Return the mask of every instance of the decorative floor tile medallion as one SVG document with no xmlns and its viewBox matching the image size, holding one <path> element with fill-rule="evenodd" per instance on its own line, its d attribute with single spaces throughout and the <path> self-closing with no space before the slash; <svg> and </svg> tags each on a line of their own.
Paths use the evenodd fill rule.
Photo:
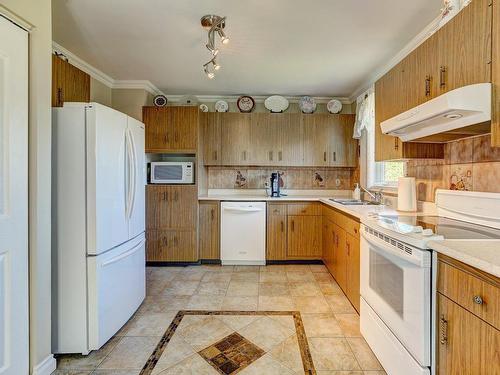
<svg viewBox="0 0 500 375">
<path fill-rule="evenodd" d="M 141 371 L 139 375 L 150 375 L 158 371 L 155 367 L 159 362 L 168 345 L 185 316 L 199 317 L 230 316 L 249 316 L 270 317 L 288 316 L 293 318 L 294 326 L 303 367 L 304 375 L 316 375 L 301 316 L 298 311 L 209 311 L 183 310 L 178 312 Z M 233 375 L 252 365 L 265 355 L 269 356 L 266 351 L 237 332 L 233 332 L 217 338 L 214 343 L 198 348 L 195 355 L 199 356 L 217 372 L 224 375 Z"/>
<path fill-rule="evenodd" d="M 214 344 L 202 350 L 198 353 L 212 366 L 220 373 L 226 375 L 235 374 L 252 363 L 265 354 L 264 350 L 258 347 L 254 344 L 246 339 L 235 331 L 234 333 L 226 337 Z"/>
</svg>

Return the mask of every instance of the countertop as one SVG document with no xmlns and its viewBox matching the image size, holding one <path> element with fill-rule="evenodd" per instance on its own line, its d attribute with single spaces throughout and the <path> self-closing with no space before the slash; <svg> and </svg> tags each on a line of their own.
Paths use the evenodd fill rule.
<svg viewBox="0 0 500 375">
<path fill-rule="evenodd" d="M 429 241 L 428 244 L 431 249 L 455 259 L 497 277 L 500 277 L 500 240 L 445 240 L 441 241 Z"/>
</svg>

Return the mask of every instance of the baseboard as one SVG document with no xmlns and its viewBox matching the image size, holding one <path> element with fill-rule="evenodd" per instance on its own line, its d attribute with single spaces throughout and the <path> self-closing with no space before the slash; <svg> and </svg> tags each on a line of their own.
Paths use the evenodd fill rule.
<svg viewBox="0 0 500 375">
<path fill-rule="evenodd" d="M 34 366 L 31 373 L 33 375 L 51 375 L 54 370 L 55 372 L 56 366 L 56 361 L 53 355 L 51 353 L 50 355 L 46 357 L 43 361 Z"/>
<path fill-rule="evenodd" d="M 322 260 L 318 259 L 310 259 L 308 260 L 267 260 L 266 264 L 269 265 L 301 265 L 299 264 L 306 265 L 320 265 L 324 264 Z"/>
<path fill-rule="evenodd" d="M 146 261 L 146 266 L 149 267 L 184 267 L 196 265 L 200 265 L 202 263 L 200 262 L 175 262 L 155 261 Z"/>
</svg>

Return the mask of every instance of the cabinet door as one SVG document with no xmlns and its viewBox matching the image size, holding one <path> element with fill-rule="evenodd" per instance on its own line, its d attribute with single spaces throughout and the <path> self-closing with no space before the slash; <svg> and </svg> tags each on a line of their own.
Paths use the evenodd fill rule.
<svg viewBox="0 0 500 375">
<path fill-rule="evenodd" d="M 168 150 L 172 134 L 168 132 L 169 128 L 168 124 L 169 122 L 169 113 L 165 107 L 160 108 L 156 107 L 143 107 L 143 121 L 145 125 L 145 146 L 146 152 L 161 152 L 165 150 Z"/>
<path fill-rule="evenodd" d="M 169 122 L 169 127 L 168 131 L 169 141 L 168 148 L 169 150 L 189 152 L 195 153 L 197 146 L 198 120 L 198 114 L 199 112 L 197 107 L 189 106 L 181 106 L 177 107 L 166 107 L 169 114 L 168 118 Z"/>
<path fill-rule="evenodd" d="M 357 311 L 359 312 L 360 306 L 360 240 L 350 234 L 347 234 L 346 241 L 346 247 L 348 259 L 346 280 L 347 290 L 347 296 Z"/>
<path fill-rule="evenodd" d="M 303 127 L 304 166 L 329 166 L 329 124 L 331 119 L 329 114 L 306 114 L 302 115 Z"/>
<path fill-rule="evenodd" d="M 283 117 L 278 114 L 274 115 L 267 113 L 256 113 L 251 115 L 249 157 L 250 164 L 255 165 L 269 166 L 276 165 L 278 156 L 276 150 L 280 137 L 280 127 L 279 123 Z"/>
<path fill-rule="evenodd" d="M 347 293 L 347 275 L 348 259 L 346 245 L 346 231 L 335 224 L 335 242 L 334 265 L 334 276 L 337 282 L 344 292 Z"/>
<path fill-rule="evenodd" d="M 199 203 L 199 249 L 200 259 L 210 259 L 215 260 L 220 258 L 219 234 L 220 230 L 219 209 L 219 203 L 208 201 Z"/>
<path fill-rule="evenodd" d="M 250 125 L 250 114 L 238 113 L 223 113 L 221 116 L 221 164 L 226 165 L 249 165 L 249 155 Z"/>
<path fill-rule="evenodd" d="M 330 115 L 329 130 L 330 133 L 329 138 L 330 142 L 329 147 L 329 166 L 350 167 L 357 167 L 357 140 L 352 139 L 355 116 L 350 114 L 346 115 L 343 115 Z"/>
<path fill-rule="evenodd" d="M 492 6 L 493 19 L 492 32 L 492 82 L 493 86 L 492 99 L 492 110 L 491 133 L 491 147 L 500 147 L 500 36 L 500 0 L 494 0 Z"/>
<path fill-rule="evenodd" d="M 146 229 L 166 229 L 170 228 L 171 217 L 170 202 L 170 187 L 163 185 L 146 185 Z"/>
<path fill-rule="evenodd" d="M 52 55 L 52 107 L 62 107 L 64 102 L 90 102 L 90 76 L 86 73 L 60 58 L 55 55 Z"/>
<path fill-rule="evenodd" d="M 268 209 L 267 240 L 267 260 L 287 260 L 287 227 L 286 206 L 269 204 Z"/>
<path fill-rule="evenodd" d="M 436 69 L 435 74 L 438 82 L 439 94 L 464 86 L 477 83 L 491 82 L 491 41 L 492 11 L 491 0 L 475 0 L 463 9 L 436 33 L 438 40 L 438 48 L 431 52 L 435 54 L 437 49 L 439 65 Z"/>
<path fill-rule="evenodd" d="M 172 246 L 171 244 L 172 251 L 172 255 L 169 255 L 169 261 L 195 262 L 198 261 L 198 255 L 196 243 L 196 231 L 192 230 L 179 230 L 177 231 L 172 231 L 171 236 Z"/>
<path fill-rule="evenodd" d="M 205 166 L 219 165 L 221 157 L 221 130 L 220 113 L 213 112 L 200 113 L 201 140 L 200 144 L 203 154 L 203 161 Z"/>
<path fill-rule="evenodd" d="M 410 76 L 407 84 L 406 82 L 407 91 L 413 91 L 416 97 L 417 105 L 425 102 L 438 96 L 438 83 L 439 77 L 438 70 L 438 37 L 439 31 L 438 31 L 421 44 L 412 54 L 416 68 L 414 75 Z M 401 112 L 408 110 L 410 106 L 405 106 Z M 407 78 L 403 75 L 403 79 Z"/>
<path fill-rule="evenodd" d="M 287 217 L 288 230 L 287 258 L 293 259 L 296 258 L 302 258 L 321 259 L 322 253 L 322 229 L 321 225 L 322 221 L 322 216 L 296 216 L 292 215 Z"/>
<path fill-rule="evenodd" d="M 335 242 L 335 232 L 334 223 L 330 220 L 324 217 L 323 220 L 323 261 L 330 272 L 335 278 L 334 271 L 335 271 L 334 264 Z"/>
<path fill-rule="evenodd" d="M 438 292 L 437 341 L 437 374 L 441 375 L 462 374 L 473 374 L 477 375 L 500 374 L 500 331 L 486 323 Z"/>
<path fill-rule="evenodd" d="M 186 231 L 164 230 L 152 230 L 146 232 L 147 244 L 147 261 L 158 262 L 193 262 L 198 260 L 196 247 L 195 244 L 196 232 L 191 230 Z"/>
<path fill-rule="evenodd" d="M 280 139 L 278 145 L 278 160 L 277 164 L 284 166 L 299 166 L 303 165 L 304 150 L 302 141 L 303 133 L 302 115 L 297 114 L 273 114 L 272 117 L 280 116 L 282 119 L 279 124 L 281 128 L 280 135 Z"/>
<path fill-rule="evenodd" d="M 168 186 L 168 194 L 170 202 L 169 209 L 171 217 L 169 228 L 182 229 L 192 229 L 196 228 L 197 214 L 197 186 Z"/>
</svg>

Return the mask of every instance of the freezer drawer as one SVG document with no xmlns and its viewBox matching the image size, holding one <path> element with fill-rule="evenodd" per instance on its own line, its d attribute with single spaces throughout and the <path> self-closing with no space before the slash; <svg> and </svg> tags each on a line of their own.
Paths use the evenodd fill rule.
<svg viewBox="0 0 500 375">
<path fill-rule="evenodd" d="M 141 235 L 114 249 L 98 256 L 88 257 L 88 288 L 89 302 L 88 306 L 89 338 L 89 350 L 97 350 L 108 341 L 127 321 L 137 309 L 145 298 L 145 235 Z"/>
<path fill-rule="evenodd" d="M 266 202 L 222 202 L 221 207 L 221 261 L 223 265 L 265 265 L 266 243 Z"/>
</svg>

